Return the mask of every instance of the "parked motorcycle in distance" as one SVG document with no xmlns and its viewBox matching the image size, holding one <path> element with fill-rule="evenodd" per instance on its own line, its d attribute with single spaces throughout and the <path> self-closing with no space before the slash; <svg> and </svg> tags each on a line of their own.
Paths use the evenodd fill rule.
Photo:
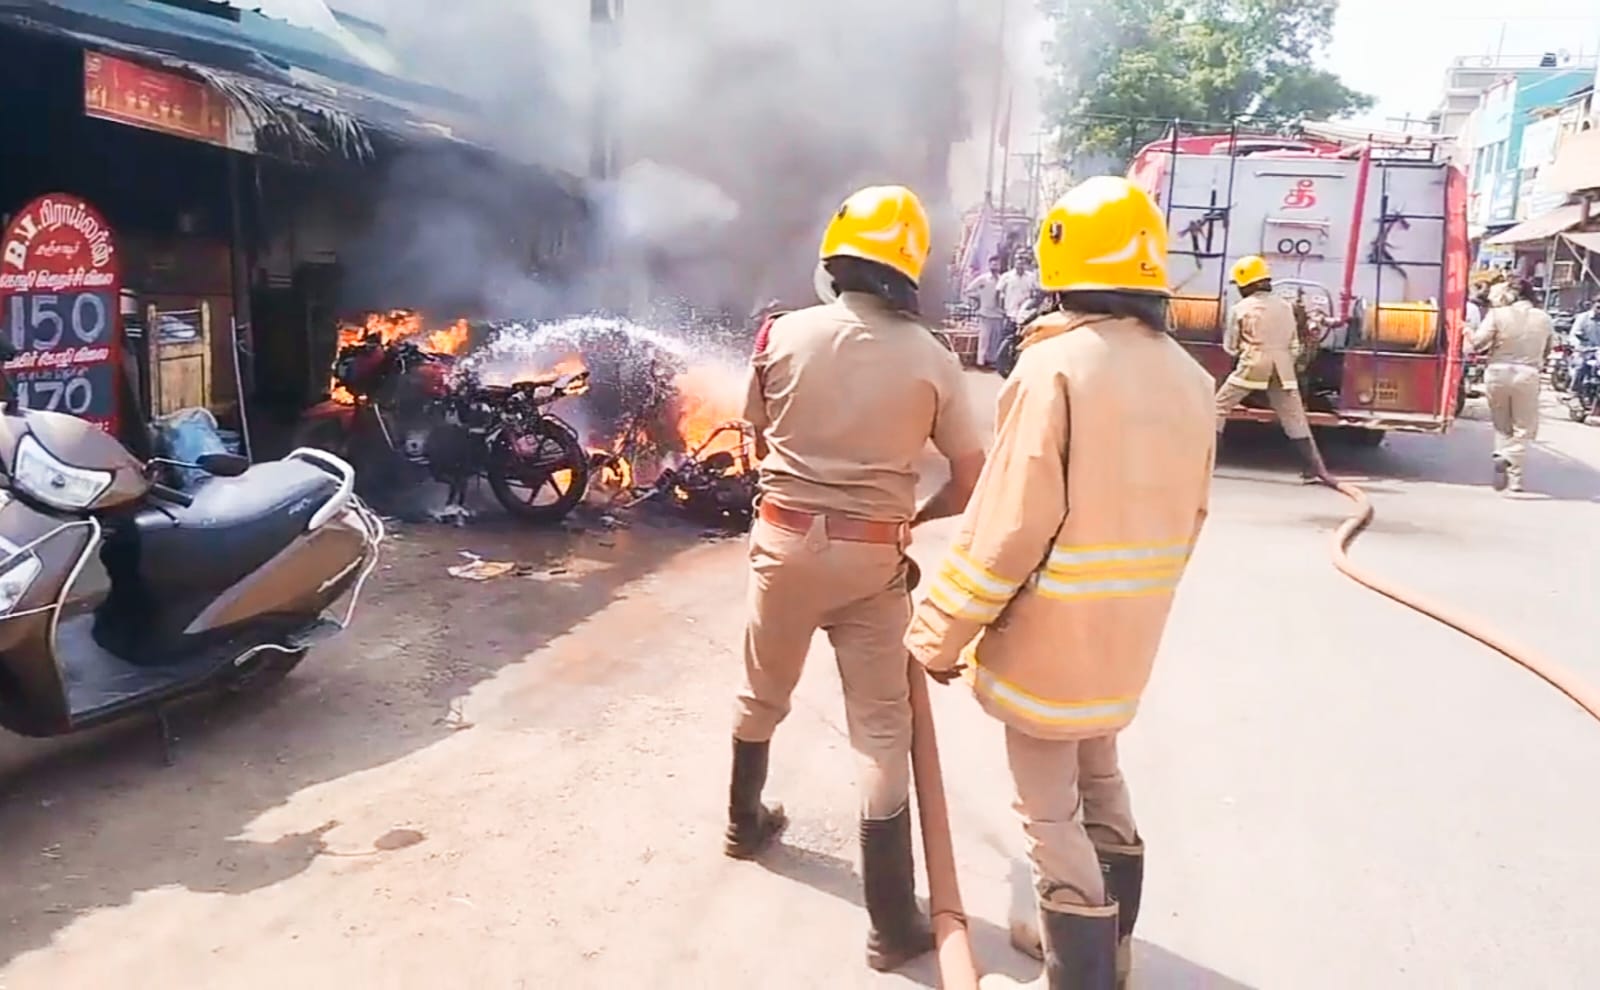
<svg viewBox="0 0 1600 990">
<path fill-rule="evenodd" d="M 298 445 L 335 452 L 355 465 L 365 491 L 391 490 L 431 478 L 449 486 L 446 513 L 463 515 L 466 486 L 472 478 L 485 476 L 496 499 L 515 517 L 532 522 L 551 522 L 567 516 L 582 500 L 588 485 L 591 464 L 575 430 L 547 408 L 558 399 L 584 394 L 590 384 L 588 371 L 546 376 L 505 386 L 488 385 L 459 368 L 453 357 L 426 351 L 406 339 L 385 344 L 372 340 L 343 349 L 334 363 L 334 380 L 349 393 L 348 401 L 327 400 L 307 411 L 295 438 Z"/>
<path fill-rule="evenodd" d="M 1600 348 L 1585 348 L 1578 351 L 1574 364 L 1574 383 L 1566 401 L 1571 420 L 1582 423 L 1595 416 L 1600 416 Z"/>
<path fill-rule="evenodd" d="M 1571 388 L 1573 373 L 1573 345 L 1566 337 L 1556 337 L 1552 343 L 1546 365 L 1546 372 L 1551 385 L 1555 391 L 1565 393 Z"/>
<path fill-rule="evenodd" d="M 294 668 L 313 646 L 344 629 L 378 557 L 384 526 L 352 492 L 354 473 L 350 465 L 322 451 L 297 450 L 284 459 L 252 466 L 238 455 L 208 454 L 198 465 L 138 461 L 108 433 L 77 417 L 6 405 L 0 421 L 0 726 L 31 737 L 71 733 L 126 716 L 164 709 L 175 699 L 213 688 L 268 684 Z M 191 494 L 159 484 L 154 475 L 167 466 L 198 468 L 213 475 Z M 327 614 L 347 594 L 350 602 L 340 617 Z"/>
</svg>

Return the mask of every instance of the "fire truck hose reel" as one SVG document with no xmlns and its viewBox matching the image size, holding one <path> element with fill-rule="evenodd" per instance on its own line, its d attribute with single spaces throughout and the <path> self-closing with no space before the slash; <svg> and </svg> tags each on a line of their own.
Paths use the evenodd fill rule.
<svg viewBox="0 0 1600 990">
<path fill-rule="evenodd" d="M 1355 582 L 1462 633 L 1520 665 L 1549 683 L 1596 719 L 1600 721 L 1600 693 L 1564 667 L 1530 647 L 1508 638 L 1458 610 L 1372 573 L 1351 560 L 1347 550 L 1372 520 L 1375 512 L 1366 493 L 1354 484 L 1343 482 L 1336 489 L 1354 503 L 1355 511 L 1336 532 L 1332 549 L 1333 565 Z"/>
</svg>

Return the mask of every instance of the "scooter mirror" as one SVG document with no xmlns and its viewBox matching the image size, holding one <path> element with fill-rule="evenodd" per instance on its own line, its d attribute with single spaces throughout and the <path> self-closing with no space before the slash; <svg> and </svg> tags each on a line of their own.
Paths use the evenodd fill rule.
<svg viewBox="0 0 1600 990">
<path fill-rule="evenodd" d="M 239 455 L 223 452 L 203 454 L 198 460 L 197 466 L 209 474 L 221 477 L 237 477 L 245 473 L 251 465 L 248 459 Z"/>
</svg>

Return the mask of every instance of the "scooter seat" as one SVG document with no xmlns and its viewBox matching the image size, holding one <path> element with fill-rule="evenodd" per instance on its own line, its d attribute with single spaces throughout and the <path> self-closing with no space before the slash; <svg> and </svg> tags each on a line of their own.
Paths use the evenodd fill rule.
<svg viewBox="0 0 1600 990">
<path fill-rule="evenodd" d="M 311 516 L 337 493 L 339 480 L 305 461 L 285 460 L 255 465 L 238 477 L 213 477 L 195 492 L 191 506 L 166 505 L 140 513 L 136 518 L 139 570 L 149 585 L 215 589 L 220 591 L 263 565 L 306 531 Z"/>
</svg>

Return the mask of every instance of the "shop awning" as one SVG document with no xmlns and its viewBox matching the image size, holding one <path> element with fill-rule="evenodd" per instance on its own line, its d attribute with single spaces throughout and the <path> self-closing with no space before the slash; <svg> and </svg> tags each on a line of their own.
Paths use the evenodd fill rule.
<svg viewBox="0 0 1600 990">
<path fill-rule="evenodd" d="M 1552 192 L 1572 193 L 1590 189 L 1600 189 L 1600 129 L 1592 129 L 1569 136 L 1563 141 L 1554 161 L 1541 171 L 1537 180 L 1540 188 Z"/>
<path fill-rule="evenodd" d="M 254 11 L 238 11 L 237 21 L 141 0 L 0 0 L 0 25 L 63 38 L 86 47 L 131 56 L 196 74 L 226 92 L 254 124 L 276 124 L 295 140 L 329 143 L 290 119 L 296 110 L 321 119 L 332 141 L 344 153 L 361 155 L 370 150 L 363 128 L 375 128 L 402 138 L 439 138 L 475 143 L 472 133 L 479 125 L 472 103 L 453 93 L 380 72 L 320 33 L 273 19 Z"/>
<path fill-rule="evenodd" d="M 1592 253 L 1600 254 L 1600 231 L 1588 231 L 1584 232 L 1568 232 L 1563 235 L 1563 239 L 1574 245 Z"/>
<path fill-rule="evenodd" d="M 1584 204 L 1569 204 L 1532 218 L 1488 239 L 1488 245 L 1512 245 L 1546 240 L 1569 230 L 1584 220 Z"/>
</svg>

